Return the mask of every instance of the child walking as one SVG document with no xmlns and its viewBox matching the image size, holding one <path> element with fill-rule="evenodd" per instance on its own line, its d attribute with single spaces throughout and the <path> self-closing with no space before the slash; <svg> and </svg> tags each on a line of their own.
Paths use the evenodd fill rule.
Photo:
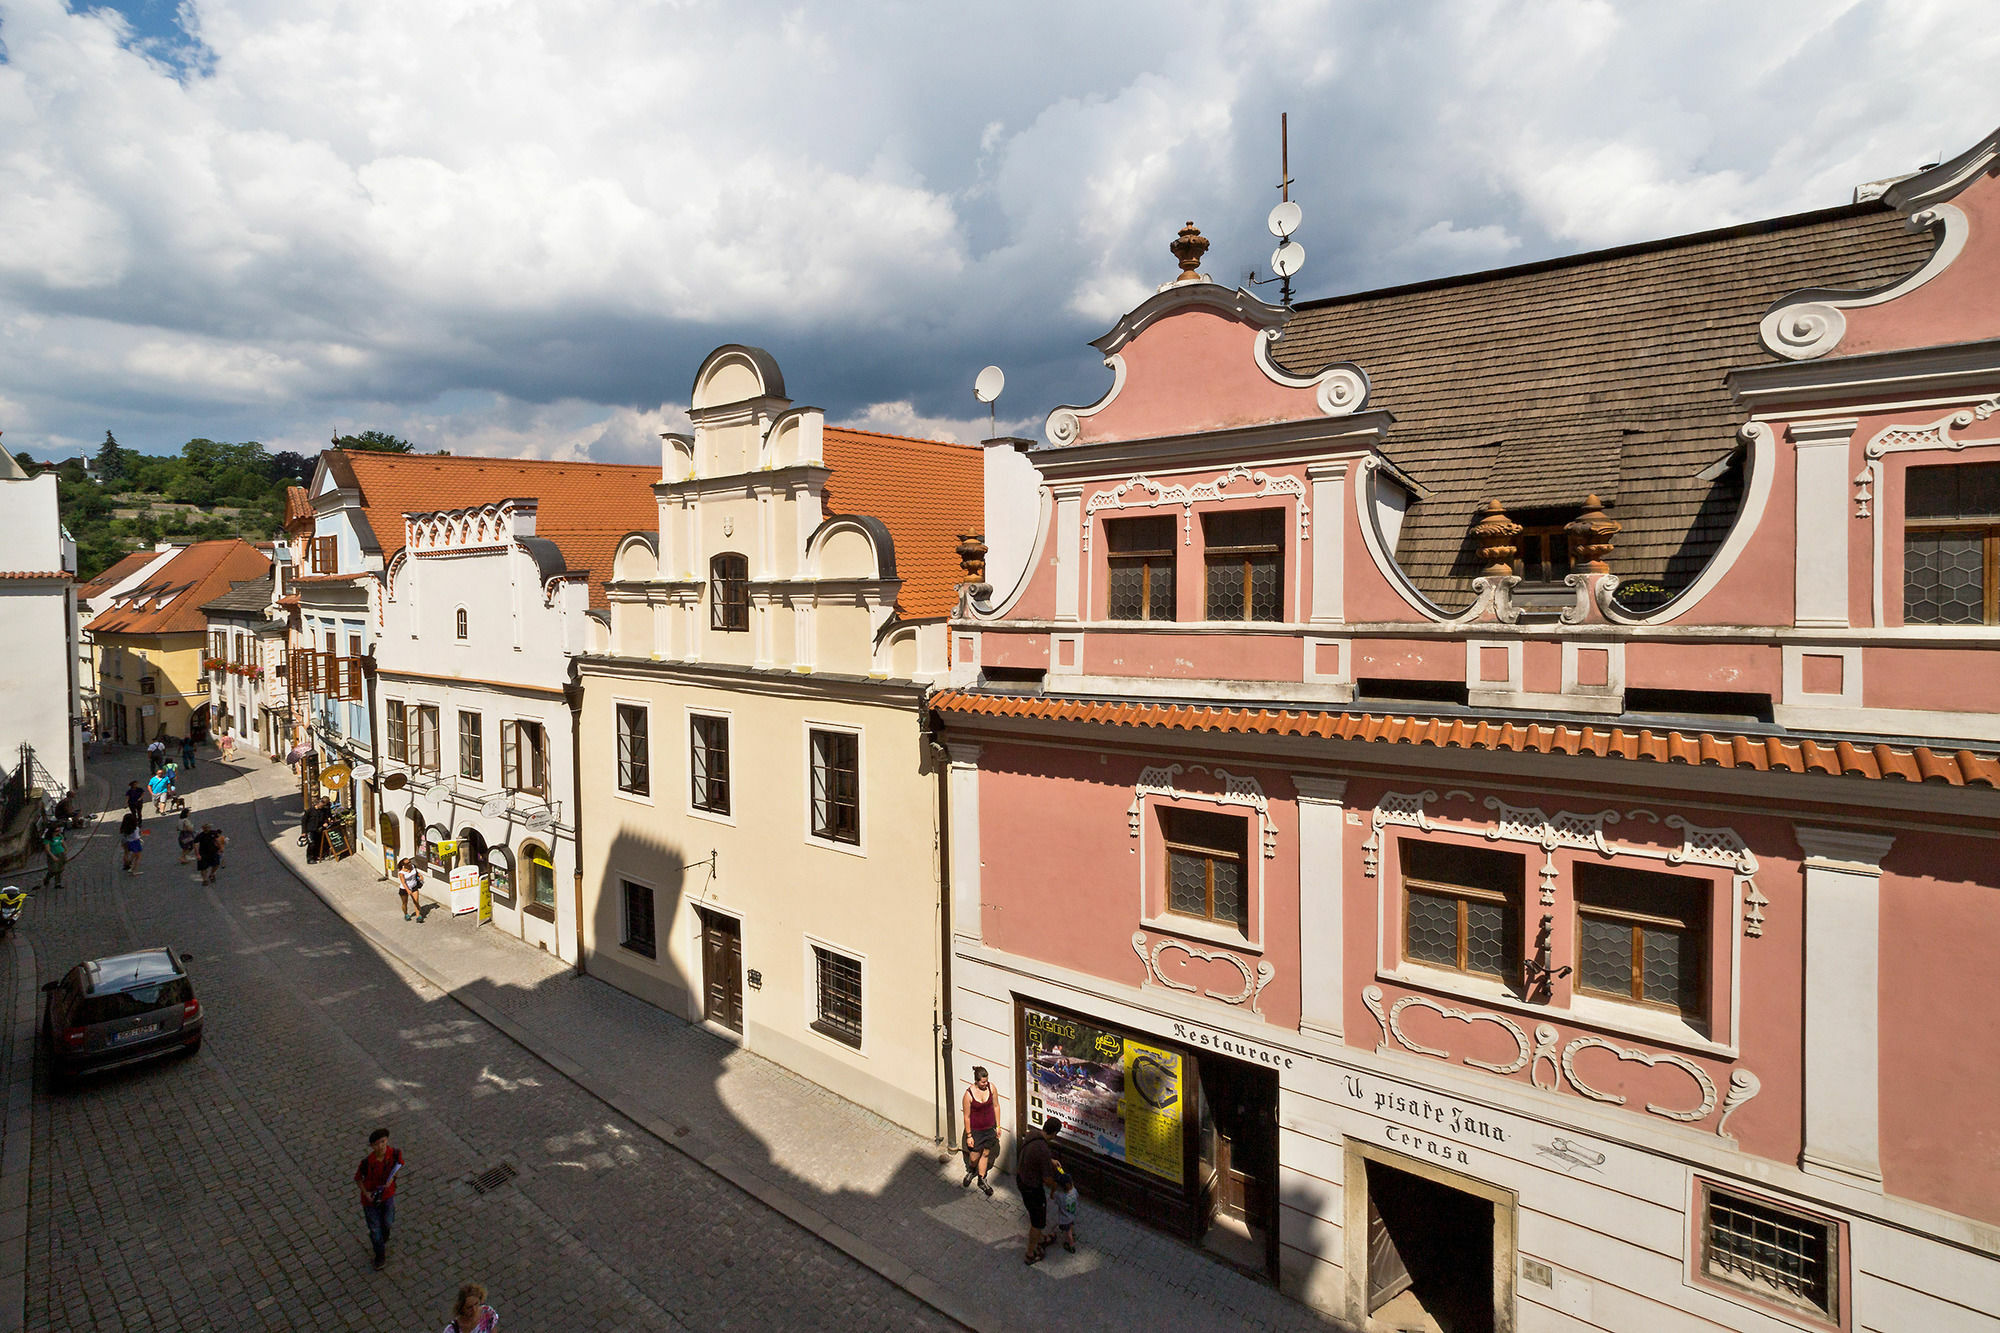
<svg viewBox="0 0 2000 1333">
<path fill-rule="evenodd" d="M 1059 1161 L 1053 1165 L 1052 1184 L 1048 1202 L 1051 1223 L 1065 1250 L 1072 1253 L 1076 1251 L 1075 1228 L 1079 1199 L 1074 1180 Z"/>
</svg>

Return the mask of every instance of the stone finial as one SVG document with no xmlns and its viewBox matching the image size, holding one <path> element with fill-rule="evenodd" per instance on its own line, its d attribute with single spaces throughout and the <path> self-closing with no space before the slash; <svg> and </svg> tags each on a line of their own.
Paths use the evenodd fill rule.
<svg viewBox="0 0 2000 1333">
<path fill-rule="evenodd" d="M 959 545 L 955 548 L 968 582 L 984 583 L 986 558 L 989 548 L 983 541 L 983 534 L 959 534 Z"/>
<path fill-rule="evenodd" d="M 1485 504 L 1471 530 L 1476 544 L 1476 553 L 1483 566 L 1481 573 L 1487 577 L 1499 577 L 1514 573 L 1513 564 L 1519 553 L 1515 539 L 1522 530 L 1521 525 L 1508 518 L 1499 499 L 1491 497 Z"/>
<path fill-rule="evenodd" d="M 1610 569 L 1606 559 L 1614 550 L 1613 539 L 1622 526 L 1604 513 L 1602 500 L 1593 494 L 1586 498 L 1582 512 L 1565 527 L 1573 573 L 1608 574 Z"/>
<path fill-rule="evenodd" d="M 1181 271 L 1175 282 L 1200 281 L 1202 277 L 1198 270 L 1203 257 L 1210 246 L 1210 241 L 1202 235 L 1190 219 L 1178 233 L 1177 237 L 1169 246 L 1170 252 L 1175 256 Z"/>
</svg>

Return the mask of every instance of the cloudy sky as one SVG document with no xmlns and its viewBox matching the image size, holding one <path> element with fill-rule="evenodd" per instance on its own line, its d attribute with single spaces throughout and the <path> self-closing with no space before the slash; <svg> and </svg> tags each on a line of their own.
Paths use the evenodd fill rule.
<svg viewBox="0 0 2000 1333">
<path fill-rule="evenodd" d="M 984 363 L 1007 369 L 1000 424 L 1035 434 L 1051 405 L 1095 398 L 1109 379 L 1084 343 L 1174 271 L 1166 242 L 1191 217 L 1214 242 L 1205 270 L 1227 282 L 1268 265 L 1280 111 L 1289 111 L 1307 297 L 1472 270 L 1841 203 L 1856 184 L 1959 152 L 2000 124 L 2000 33 L 1989 1 L 1674 3 L 1029 3 L 643 3 L 633 0 L 0 0 L 0 427 L 8 447 L 60 457 L 103 439 L 162 452 L 195 435 L 301 449 L 371 426 L 454 451 L 653 461 L 659 430 L 678 427 L 695 364 L 719 342 L 756 342 L 778 355 L 793 395 L 847 424 L 976 440 L 987 428 L 969 385 Z"/>
</svg>

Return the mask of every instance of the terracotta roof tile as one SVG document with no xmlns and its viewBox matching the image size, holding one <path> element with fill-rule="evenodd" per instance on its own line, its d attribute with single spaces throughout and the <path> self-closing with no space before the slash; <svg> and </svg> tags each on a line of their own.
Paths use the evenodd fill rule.
<svg viewBox="0 0 2000 1333">
<path fill-rule="evenodd" d="M 943 616 L 952 609 L 963 573 L 956 551 L 959 534 L 984 531 L 983 451 L 978 447 L 829 426 L 824 429 L 823 454 L 833 474 L 826 484 L 827 512 L 877 518 L 888 528 L 894 541 L 897 571 L 903 582 L 896 609 L 905 619 Z"/>
<path fill-rule="evenodd" d="M 1848 741 L 1653 730 L 1552 723 L 1412 717 L 1362 713 L 1229 708 L 1203 705 L 1134 703 L 987 694 L 949 689 L 933 697 L 932 706 L 944 714 L 1094 723 L 1105 725 L 1248 734 L 1308 736 L 1343 740 L 1529 753 L 1587 754 L 1606 758 L 1883 779 L 2000 788 L 2000 756 L 1883 744 L 1859 747 Z"/>
<path fill-rule="evenodd" d="M 51 571 L 0 571 L 0 580 L 48 580 L 53 579 L 70 580 L 71 576 L 67 571 L 61 570 Z"/>
<path fill-rule="evenodd" d="M 159 552 L 148 549 L 129 553 L 79 588 L 79 598 L 85 600 L 105 593 L 122 580 L 135 574 L 158 556 Z"/>
<path fill-rule="evenodd" d="M 261 551 L 239 539 L 196 542 L 178 552 L 174 557 L 92 619 L 88 627 L 93 634 L 135 634 L 142 635 L 201 632 L 207 628 L 203 605 L 229 591 L 236 582 L 267 576 L 272 563 Z"/>
</svg>

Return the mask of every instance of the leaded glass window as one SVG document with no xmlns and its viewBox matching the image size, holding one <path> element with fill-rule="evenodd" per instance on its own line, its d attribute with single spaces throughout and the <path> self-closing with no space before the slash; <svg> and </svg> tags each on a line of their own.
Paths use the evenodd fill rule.
<svg viewBox="0 0 2000 1333">
<path fill-rule="evenodd" d="M 1247 821 L 1241 817 L 1192 810 L 1168 809 L 1161 811 L 1166 855 L 1166 906 L 1169 913 L 1209 920 L 1247 932 L 1247 897 L 1245 887 Z"/>
<path fill-rule="evenodd" d="M 1520 983 L 1522 959 L 1521 924 L 1525 863 L 1519 855 L 1444 843 L 1404 840 L 1401 844 L 1404 890 L 1404 955 L 1408 960 L 1499 979 L 1512 988 Z"/>
<path fill-rule="evenodd" d="M 1705 962 L 1709 892 L 1704 880 L 1610 866 L 1584 864 L 1577 867 L 1577 986 L 1583 992 L 1673 1010 L 1689 1018 L 1705 1013 Z"/>
<path fill-rule="evenodd" d="M 2000 624 L 2000 463 L 1910 468 L 1905 477 L 1904 618 L 1910 624 Z"/>
<path fill-rule="evenodd" d="M 1104 523 L 1108 551 L 1109 583 L 1106 612 L 1108 619 L 1166 621 L 1175 620 L 1175 520 L 1172 515 L 1108 520 Z"/>
<path fill-rule="evenodd" d="M 1205 618 L 1212 621 L 1277 621 L 1282 619 L 1283 509 L 1204 514 Z"/>
</svg>

